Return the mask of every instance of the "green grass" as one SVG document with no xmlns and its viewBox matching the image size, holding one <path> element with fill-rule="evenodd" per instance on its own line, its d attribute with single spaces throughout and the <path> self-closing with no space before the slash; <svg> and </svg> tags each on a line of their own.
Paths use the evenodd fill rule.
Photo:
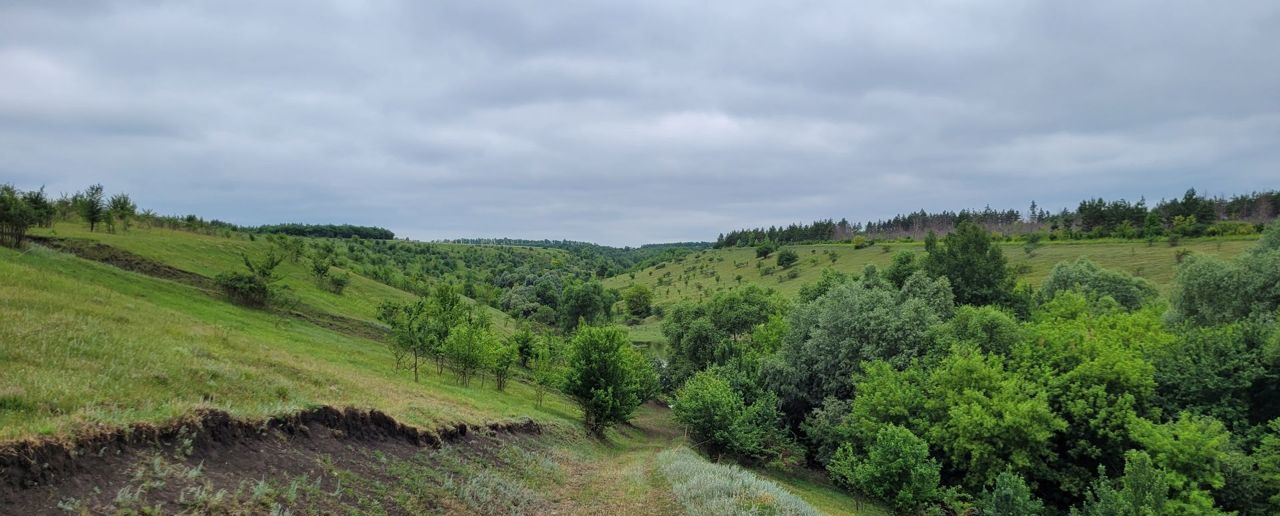
<svg viewBox="0 0 1280 516">
<path fill-rule="evenodd" d="M 757 475 L 777 483 L 791 493 L 803 499 L 820 512 L 833 515 L 852 514 L 877 515 L 889 515 L 891 512 L 875 503 L 863 499 L 841 490 L 830 484 L 820 473 L 811 471 L 781 472 L 774 470 L 760 469 L 754 471 Z"/>
<path fill-rule="evenodd" d="M 104 231 L 91 232 L 81 223 L 58 223 L 52 228 L 37 228 L 32 231 L 33 235 L 86 239 L 103 243 L 173 267 L 209 277 L 225 272 L 243 270 L 242 253 L 256 260 L 270 252 L 273 246 L 263 237 L 251 241 L 241 233 L 232 233 L 232 238 L 174 230 L 136 227 L 126 232 L 108 233 Z M 317 286 L 309 272 L 305 258 L 296 263 L 285 260 L 276 270 L 281 285 L 289 286 L 305 304 L 319 310 L 365 321 L 376 321 L 377 307 L 385 300 L 404 302 L 415 298 L 412 294 L 353 273 L 350 283 L 340 296 Z M 486 307 L 500 333 L 509 334 L 516 325 L 510 316 L 498 310 Z"/>
<path fill-rule="evenodd" d="M 794 297 L 802 285 L 816 281 L 824 269 L 860 274 L 869 263 L 882 269 L 890 264 L 892 257 L 900 251 L 923 253 L 923 243 L 883 243 L 861 249 L 842 244 L 824 244 L 788 246 L 800 255 L 800 263 L 792 267 L 798 276 L 788 279 L 789 271 L 776 267 L 776 254 L 762 260 L 756 259 L 754 248 L 713 249 L 692 254 L 675 261 L 610 278 L 604 282 L 607 287 L 623 289 L 635 282 L 653 289 L 656 304 L 661 305 L 683 300 L 707 299 L 717 292 L 730 289 L 740 284 L 754 284 L 774 289 L 786 297 Z M 1176 273 L 1176 253 L 1181 250 L 1222 257 L 1234 256 L 1253 245 L 1255 238 L 1242 237 L 1186 240 L 1177 248 L 1160 241 L 1150 246 L 1144 241 L 1109 240 L 1048 243 L 1029 256 L 1023 251 L 1021 243 L 1000 243 L 1013 269 L 1027 268 L 1018 280 L 1038 286 L 1047 276 L 1054 265 L 1062 261 L 1086 257 L 1106 268 L 1122 271 L 1149 279 L 1166 292 Z M 636 328 L 632 340 L 640 340 L 646 335 L 652 335 L 652 330 Z M 774 267 L 772 274 L 766 274 L 767 267 Z M 829 253 L 834 253 L 836 260 L 832 261 Z"/>
<path fill-rule="evenodd" d="M 395 370 L 389 353 L 382 343 L 342 335 L 306 323 L 232 305 L 189 286 L 143 276 L 34 246 L 25 252 L 0 248 L 0 409 L 0 440 L 39 434 L 65 435 L 90 424 L 120 425 L 173 418 L 200 407 L 216 407 L 241 416 L 268 416 L 320 404 L 379 408 L 406 422 L 428 428 L 454 421 L 480 422 L 525 415 L 541 421 L 576 422 L 578 410 L 563 398 L 549 395 L 543 407 L 536 406 L 532 389 L 522 383 L 511 384 L 506 393 L 497 393 L 491 386 L 462 388 L 447 373 L 441 377 L 431 369 L 419 385 L 406 372 Z"/>
<path fill-rule="evenodd" d="M 680 507 L 669 480 L 659 471 L 658 453 L 684 444 L 686 440 L 666 409 L 651 405 L 640 408 L 632 423 L 612 430 L 605 442 L 586 438 L 580 429 L 580 411 L 571 401 L 552 392 L 539 405 L 531 386 L 511 381 L 506 392 L 496 392 L 491 382 L 463 388 L 450 373 L 438 374 L 428 365 L 420 384 L 406 371 L 396 369 L 384 343 L 338 333 L 295 318 L 237 306 L 193 286 L 137 274 L 36 245 L 22 251 L 0 248 L 0 442 L 42 436 L 65 438 L 100 428 L 169 421 L 202 408 L 218 408 L 239 417 L 258 418 L 289 413 L 318 404 L 379 409 L 408 424 L 428 429 L 459 422 L 478 423 L 529 416 L 549 428 L 539 449 L 557 466 L 509 450 L 501 464 L 529 463 L 474 482 L 447 484 L 422 496 L 445 494 L 472 511 L 519 506 L 555 507 L 574 513 L 679 513 Z M 169 265 L 206 275 L 239 268 L 239 252 L 265 253 L 269 244 L 155 229 L 118 234 L 89 233 L 75 226 L 59 225 L 57 236 L 90 238 Z M 358 276 L 342 297 L 313 287 L 301 265 L 284 264 L 281 272 L 307 304 L 346 317 L 370 319 L 372 308 L 385 299 L 409 299 L 408 294 Z M 852 499 L 810 480 L 778 478 L 780 485 L 828 512 Z M 637 329 L 649 341 L 661 343 L 659 322 L 651 319 Z M 368 492 L 406 493 L 415 487 L 369 485 Z M 553 469 L 563 476 L 547 484 L 519 472 L 545 477 Z M 386 499 L 359 499 L 355 506 L 372 510 Z M 268 486 L 278 495 L 287 484 Z M 125 493 L 125 504 L 142 493 Z M 191 497 L 202 496 L 193 483 Z"/>
</svg>

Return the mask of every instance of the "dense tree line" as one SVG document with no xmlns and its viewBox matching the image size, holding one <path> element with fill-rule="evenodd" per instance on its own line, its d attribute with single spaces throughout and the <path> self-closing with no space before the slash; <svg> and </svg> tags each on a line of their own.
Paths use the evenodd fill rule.
<svg viewBox="0 0 1280 516">
<path fill-rule="evenodd" d="M 778 243 L 788 243 L 811 242 L 845 239 L 860 230 L 845 220 L 838 222 L 828 219 L 818 221 L 808 224 L 792 224 L 785 227 L 772 226 L 768 228 L 740 229 L 719 235 L 715 244 L 716 248 L 740 246 L 756 246 L 767 242 Z"/>
<path fill-rule="evenodd" d="M 794 306 L 755 286 L 723 293 L 703 303 L 684 303 L 669 307 L 662 327 L 671 344 L 671 359 L 659 373 L 676 417 L 706 449 L 748 461 L 789 465 L 805 462 L 825 469 L 835 483 L 909 513 L 939 510 L 954 514 L 1274 514 L 1280 511 L 1280 335 L 1276 320 L 1280 302 L 1280 223 L 1272 224 L 1253 250 L 1230 261 L 1193 255 L 1183 262 L 1168 301 L 1146 280 L 1103 269 L 1084 259 L 1057 265 L 1039 290 L 1014 286 L 992 235 L 973 222 L 963 222 L 944 238 L 931 238 L 922 258 L 901 254 L 883 271 L 871 266 L 860 275 L 825 274 L 820 282 L 805 288 Z M 1192 216 L 1203 207 L 1195 195 L 1161 205 L 1175 216 Z M 1121 204 L 1115 213 L 1135 210 Z"/>
<path fill-rule="evenodd" d="M 381 227 L 359 226 L 344 224 L 339 225 L 327 224 L 307 224 L 289 223 L 287 224 L 265 225 L 245 229 L 260 233 L 273 234 L 282 234 L 301 237 L 326 238 L 347 238 L 356 237 L 373 240 L 390 240 L 395 238 L 394 232 Z"/>
<path fill-rule="evenodd" d="M 1123 199 L 1109 201 L 1099 198 L 1083 200 L 1076 208 L 1052 213 L 1033 202 L 1025 213 L 1011 209 L 1001 210 L 991 209 L 930 212 L 924 210 L 860 224 L 827 220 L 805 225 L 738 230 L 723 234 L 717 240 L 715 247 L 753 246 L 808 242 L 845 241 L 858 238 L 875 239 L 921 238 L 931 232 L 941 234 L 950 233 L 966 221 L 1002 235 L 1038 235 L 1053 240 L 1071 240 L 1101 238 L 1147 239 L 1250 234 L 1260 231 L 1261 225 L 1280 217 L 1280 191 L 1267 191 L 1224 197 L 1204 197 L 1192 189 L 1179 198 L 1161 201 L 1151 208 L 1141 199 L 1134 203 Z"/>
</svg>

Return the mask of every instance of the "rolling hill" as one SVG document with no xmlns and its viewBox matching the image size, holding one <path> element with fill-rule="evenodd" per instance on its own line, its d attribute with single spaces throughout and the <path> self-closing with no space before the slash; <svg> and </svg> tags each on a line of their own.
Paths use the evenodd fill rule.
<svg viewBox="0 0 1280 516">
<path fill-rule="evenodd" d="M 686 501 L 673 496 L 674 482 L 659 466 L 659 453 L 686 443 L 664 407 L 645 405 L 631 425 L 619 428 L 602 442 L 583 435 L 577 405 L 553 392 L 541 398 L 526 381 L 513 382 L 501 393 L 490 381 L 463 387 L 451 373 L 430 371 L 419 383 L 396 365 L 377 331 L 376 308 L 384 301 L 406 301 L 415 296 L 357 274 L 340 296 L 316 286 L 302 265 L 285 261 L 276 272 L 300 299 L 298 307 L 288 312 L 251 309 L 229 303 L 208 286 L 208 277 L 242 267 L 240 255 L 266 253 L 270 244 L 260 238 L 214 236 L 162 229 L 139 229 L 112 234 L 63 223 L 33 232 L 37 242 L 22 250 L 0 248 L 0 469 L 0 504 L 25 511 L 162 512 L 281 512 L 286 509 L 332 512 L 568 513 L 679 512 Z M 821 508 L 864 506 L 870 514 L 879 510 L 821 483 L 774 473 L 772 481 Z M 511 328 L 511 318 L 490 308 L 499 327 Z"/>
</svg>

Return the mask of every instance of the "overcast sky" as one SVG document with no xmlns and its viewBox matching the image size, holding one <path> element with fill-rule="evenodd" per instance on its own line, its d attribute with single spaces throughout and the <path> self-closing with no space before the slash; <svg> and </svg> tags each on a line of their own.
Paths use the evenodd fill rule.
<svg viewBox="0 0 1280 516">
<path fill-rule="evenodd" d="M 1217 195 L 1280 188 L 1280 2 L 1273 0 L 1191 1 L 701 1 L 325 2 L 313 1 L 117 2 L 6 0 L 0 4 L 0 181 L 68 193 L 97 181 L 160 213 L 191 213 L 247 225 L 287 222 L 375 224 L 416 239 L 471 237 L 567 238 L 619 245 L 682 240 L 711 240 L 726 229 L 843 217 L 860 222 L 920 209 L 1025 208 L 1032 199 L 1054 210 L 1089 196 L 1152 200 L 1180 195 L 1188 186 Z"/>
</svg>

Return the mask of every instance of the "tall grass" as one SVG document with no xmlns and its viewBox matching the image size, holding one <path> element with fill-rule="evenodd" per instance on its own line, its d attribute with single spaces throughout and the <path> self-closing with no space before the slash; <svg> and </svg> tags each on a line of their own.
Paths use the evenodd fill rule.
<svg viewBox="0 0 1280 516">
<path fill-rule="evenodd" d="M 760 515 L 818 515 L 817 511 L 804 501 L 772 482 L 758 478 L 752 473 L 736 466 L 710 463 L 688 448 L 681 447 L 660 452 L 657 457 L 659 468 L 670 484 L 673 492 L 686 511 L 692 515 L 712 515 L 735 514 Z"/>
</svg>

